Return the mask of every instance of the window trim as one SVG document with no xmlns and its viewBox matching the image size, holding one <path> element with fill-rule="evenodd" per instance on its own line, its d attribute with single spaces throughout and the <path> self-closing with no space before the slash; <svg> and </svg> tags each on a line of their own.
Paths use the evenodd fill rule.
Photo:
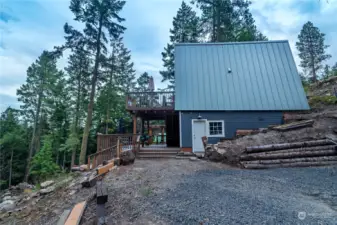
<svg viewBox="0 0 337 225">
<path fill-rule="evenodd" d="M 225 121 L 223 120 L 207 120 L 207 136 L 210 137 L 225 137 Z M 211 135 L 210 132 L 210 123 L 212 123 L 213 122 L 217 122 L 217 123 L 221 122 L 222 124 L 222 134 L 218 135 Z"/>
</svg>

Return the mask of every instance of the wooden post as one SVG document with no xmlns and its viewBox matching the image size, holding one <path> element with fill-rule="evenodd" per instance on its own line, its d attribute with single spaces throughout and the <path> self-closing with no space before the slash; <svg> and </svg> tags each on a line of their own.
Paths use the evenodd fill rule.
<svg viewBox="0 0 337 225">
<path fill-rule="evenodd" d="M 117 141 L 117 147 L 116 152 L 117 158 L 120 158 L 120 138 L 118 138 Z"/>
<path fill-rule="evenodd" d="M 136 134 L 137 132 L 137 119 L 136 115 L 133 115 L 133 134 Z"/>
<path fill-rule="evenodd" d="M 90 159 L 90 155 L 88 158 L 88 165 L 87 170 L 91 170 Z"/>
<path fill-rule="evenodd" d="M 101 138 L 100 134 L 97 134 L 97 152 L 101 151 L 100 150 L 101 142 Z"/>
</svg>

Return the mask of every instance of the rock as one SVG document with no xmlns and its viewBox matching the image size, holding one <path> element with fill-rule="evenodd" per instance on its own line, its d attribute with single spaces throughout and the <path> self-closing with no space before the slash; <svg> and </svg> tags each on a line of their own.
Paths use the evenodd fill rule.
<svg viewBox="0 0 337 225">
<path fill-rule="evenodd" d="M 50 186 L 44 189 L 42 189 L 39 191 L 41 195 L 42 193 L 42 195 L 47 194 L 53 192 L 55 190 L 55 186 Z"/>
<path fill-rule="evenodd" d="M 40 184 L 41 186 L 41 188 L 45 188 L 55 183 L 54 182 L 53 180 L 49 180 L 51 181 L 46 181 Z"/>
<path fill-rule="evenodd" d="M 195 161 L 200 160 L 196 157 L 190 157 L 189 160 L 191 161 Z"/>
<path fill-rule="evenodd" d="M 72 190 L 69 194 L 70 196 L 74 195 L 77 191 L 76 190 Z"/>
<path fill-rule="evenodd" d="M 122 152 L 122 153 L 120 157 L 121 163 L 121 165 L 125 165 L 132 164 L 134 162 L 135 158 L 135 156 L 133 152 L 131 151 L 126 151 Z"/>
<path fill-rule="evenodd" d="M 11 196 L 5 196 L 3 199 L 3 201 L 13 200 L 13 197 Z"/>
<path fill-rule="evenodd" d="M 267 133 L 268 131 L 268 129 L 266 128 L 260 128 L 259 131 L 261 133 Z"/>
<path fill-rule="evenodd" d="M 11 188 L 18 190 L 32 189 L 36 187 L 35 186 L 27 183 L 25 182 L 21 182 L 23 183 L 20 183 L 17 185 Z"/>
<path fill-rule="evenodd" d="M 15 202 L 12 200 L 8 200 L 3 202 L 0 204 L 0 211 L 6 211 L 13 210 L 15 207 Z"/>
</svg>

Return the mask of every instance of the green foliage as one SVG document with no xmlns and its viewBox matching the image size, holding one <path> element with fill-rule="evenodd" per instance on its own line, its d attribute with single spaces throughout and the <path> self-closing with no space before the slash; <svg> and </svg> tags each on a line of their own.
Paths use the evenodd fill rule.
<svg viewBox="0 0 337 225">
<path fill-rule="evenodd" d="M 255 41 L 266 40 L 267 38 L 258 31 L 251 13 L 250 12 L 249 7 L 251 3 L 250 1 L 242 0 L 230 1 L 232 0 L 215 0 L 211 1 L 207 0 L 192 0 L 191 2 L 196 4 L 197 6 L 202 12 L 201 20 L 202 24 L 204 37 L 208 40 L 212 42 L 223 42 L 246 41 Z"/>
<path fill-rule="evenodd" d="M 162 60 L 164 64 L 165 70 L 160 72 L 163 78 L 162 82 L 167 81 L 171 82 L 170 83 L 169 88 L 174 88 L 174 44 L 178 43 L 182 43 L 191 42 L 189 43 L 199 42 L 200 37 L 201 33 L 200 24 L 200 20 L 195 11 L 183 1 L 181 6 L 178 11 L 177 14 L 173 19 L 173 29 L 170 30 L 170 41 L 164 49 L 164 52 L 162 52 Z"/>
<path fill-rule="evenodd" d="M 31 161 L 30 173 L 32 176 L 33 180 L 40 182 L 60 172 L 60 168 L 59 167 L 54 161 L 52 155 L 52 140 L 53 142 L 52 136 L 48 135 L 44 136 L 43 145 L 41 149 L 33 158 L 32 163 Z"/>
<path fill-rule="evenodd" d="M 318 73 L 323 67 L 323 62 L 330 58 L 332 56 L 324 52 L 329 46 L 324 44 L 325 38 L 325 34 L 320 32 L 319 28 L 315 27 L 312 22 L 308 21 L 305 25 L 304 23 L 302 30 L 298 36 L 298 42 L 296 42 L 296 46 L 299 52 L 299 56 L 301 60 L 300 66 L 308 72 L 309 76 L 311 76 L 311 81 L 316 82 L 318 79 Z"/>
<path fill-rule="evenodd" d="M 337 97 L 333 96 L 314 96 L 309 99 L 309 105 L 314 108 L 322 106 L 333 105 L 337 105 Z"/>
</svg>

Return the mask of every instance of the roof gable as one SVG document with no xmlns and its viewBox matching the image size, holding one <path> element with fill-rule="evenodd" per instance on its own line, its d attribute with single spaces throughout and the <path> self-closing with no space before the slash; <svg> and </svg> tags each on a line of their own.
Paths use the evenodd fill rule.
<svg viewBox="0 0 337 225">
<path fill-rule="evenodd" d="M 288 41 L 264 41 L 262 42 L 213 43 L 191 44 L 177 44 L 175 48 L 175 77 L 176 91 L 175 110 L 304 110 L 309 109 L 305 93 L 302 86 L 290 48 Z"/>
</svg>

